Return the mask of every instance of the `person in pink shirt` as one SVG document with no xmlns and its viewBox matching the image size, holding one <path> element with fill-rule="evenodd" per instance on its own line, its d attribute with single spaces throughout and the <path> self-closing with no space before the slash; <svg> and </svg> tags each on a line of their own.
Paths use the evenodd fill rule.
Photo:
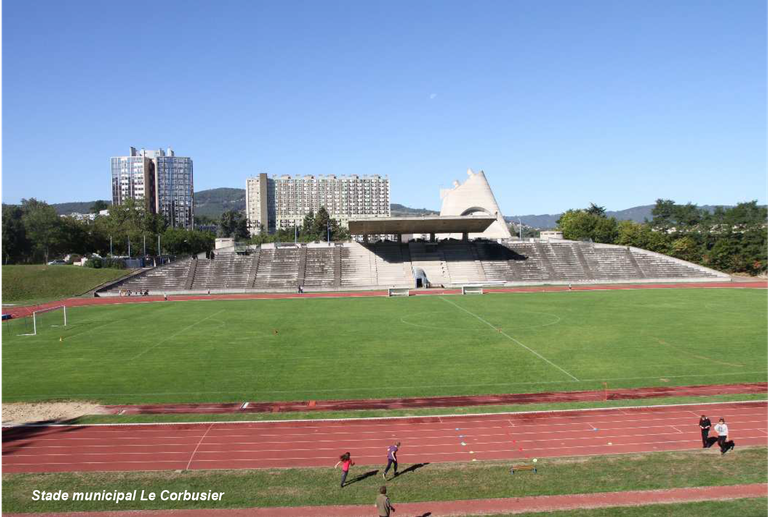
<svg viewBox="0 0 768 517">
<path fill-rule="evenodd" d="M 341 485 L 340 485 L 342 489 L 345 485 L 346 479 L 348 475 L 349 470 L 351 466 L 355 465 L 355 463 L 351 461 L 351 455 L 349 451 L 340 456 L 340 460 L 336 464 L 334 467 L 335 468 L 341 465 L 342 472 Z"/>
</svg>

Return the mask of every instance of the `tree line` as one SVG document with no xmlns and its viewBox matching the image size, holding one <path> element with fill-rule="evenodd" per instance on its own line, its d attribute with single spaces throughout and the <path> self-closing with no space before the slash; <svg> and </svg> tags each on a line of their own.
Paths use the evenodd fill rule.
<svg viewBox="0 0 768 517">
<path fill-rule="evenodd" d="M 164 254 L 183 255 L 208 251 L 214 248 L 215 233 L 210 232 L 169 227 L 162 216 L 149 213 L 139 204 L 130 199 L 126 204 L 109 207 L 109 215 L 98 215 L 92 220 L 58 215 L 55 209 L 47 203 L 33 199 L 23 199 L 20 205 L 2 205 L 2 258 L 4 264 L 40 263 L 68 254 L 84 255 L 94 253 L 106 257 L 111 251 L 114 256 L 129 256 L 133 257 Z M 96 201 L 90 210 L 94 214 L 105 208 L 106 203 Z M 160 244 L 158 249 L 158 235 Z"/>
<path fill-rule="evenodd" d="M 302 224 L 283 228 L 271 234 L 265 232 L 263 227 L 257 229 L 257 234 L 251 237 L 245 214 L 234 210 L 224 212 L 218 222 L 218 236 L 223 237 L 233 237 L 238 241 L 255 245 L 273 242 L 310 242 L 331 240 L 335 241 L 348 240 L 350 235 L 347 229 L 342 226 L 338 220 L 332 218 L 325 207 L 320 207 L 316 215 L 312 210 L 304 217 Z"/>
<path fill-rule="evenodd" d="M 652 211 L 652 219 L 641 223 L 630 221 L 618 221 L 613 217 L 607 218 L 605 208 L 592 203 L 589 208 L 567 210 L 557 222 L 558 228 L 563 231 L 563 238 L 571 240 L 590 240 L 594 242 L 632 246 L 668 255 L 725 272 L 755 275 L 765 273 L 768 268 L 768 207 L 758 206 L 757 201 L 740 203 L 734 207 L 718 207 L 711 212 L 690 203 L 682 205 L 670 200 L 658 199 Z"/>
</svg>

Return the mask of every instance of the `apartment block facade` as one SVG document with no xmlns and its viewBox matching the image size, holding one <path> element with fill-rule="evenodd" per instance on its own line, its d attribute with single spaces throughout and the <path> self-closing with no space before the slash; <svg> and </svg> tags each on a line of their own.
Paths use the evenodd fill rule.
<svg viewBox="0 0 768 517">
<path fill-rule="evenodd" d="M 382 177 L 378 175 L 351 175 L 347 176 L 321 175 L 292 176 L 286 175 L 269 177 L 264 173 L 246 179 L 246 212 L 251 236 L 264 232 L 273 233 L 279 230 L 302 225 L 304 218 L 310 211 L 317 213 L 321 207 L 325 207 L 331 217 L 338 220 L 346 228 L 349 218 L 390 217 L 390 185 L 388 177 Z"/>
<path fill-rule="evenodd" d="M 142 150 L 131 147 L 128 156 L 111 157 L 111 163 L 113 204 L 120 205 L 131 199 L 141 202 L 145 208 L 152 213 L 163 215 L 171 227 L 194 228 L 194 196 L 193 165 L 192 158 L 176 156 L 172 149 Z"/>
</svg>

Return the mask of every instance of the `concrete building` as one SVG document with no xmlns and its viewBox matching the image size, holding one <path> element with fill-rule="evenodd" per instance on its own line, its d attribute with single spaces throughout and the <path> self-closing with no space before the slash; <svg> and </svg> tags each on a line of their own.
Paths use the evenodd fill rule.
<svg viewBox="0 0 768 517">
<path fill-rule="evenodd" d="M 470 234 L 468 238 L 511 239 L 511 234 L 483 171 L 476 173 L 468 169 L 468 179 L 462 184 L 455 180 L 451 189 L 441 189 L 440 193 L 442 201 L 440 216 L 463 216 L 480 215 L 493 217 L 497 220 L 481 233 Z M 441 235 L 444 238 L 462 238 L 461 234 Z"/>
<path fill-rule="evenodd" d="M 143 206 L 152 213 L 162 214 L 171 227 L 194 228 L 194 198 L 193 165 L 192 159 L 188 157 L 178 157 L 170 147 L 166 150 L 141 150 L 131 147 L 128 156 L 111 157 L 113 205 L 120 205 L 131 199 L 142 202 Z"/>
<path fill-rule="evenodd" d="M 322 175 L 290 176 L 286 175 L 269 177 L 263 173 L 246 179 L 246 212 L 250 234 L 255 235 L 262 232 L 273 233 L 281 229 L 302 225 L 304 218 L 310 211 L 317 213 L 321 207 L 325 207 L 331 217 L 337 220 L 346 228 L 351 218 L 390 217 L 390 185 L 388 177 L 352 175 L 348 176 Z"/>
</svg>

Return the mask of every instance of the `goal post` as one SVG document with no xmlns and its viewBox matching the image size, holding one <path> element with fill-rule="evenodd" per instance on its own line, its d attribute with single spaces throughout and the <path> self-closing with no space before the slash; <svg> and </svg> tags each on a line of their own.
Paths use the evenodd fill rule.
<svg viewBox="0 0 768 517">
<path fill-rule="evenodd" d="M 399 296 L 409 297 L 410 295 L 410 289 L 408 288 L 404 288 L 400 287 L 402 288 L 388 288 L 388 297 L 401 297 Z"/>
<path fill-rule="evenodd" d="M 462 286 L 462 295 L 479 294 L 481 295 L 484 294 L 482 286 L 463 285 L 465 286 Z"/>
<path fill-rule="evenodd" d="M 20 335 L 24 336 L 34 336 L 41 332 L 50 328 L 63 327 L 68 326 L 67 307 L 63 305 L 34 311 L 31 317 L 31 321 L 32 325 L 31 332 Z"/>
</svg>

